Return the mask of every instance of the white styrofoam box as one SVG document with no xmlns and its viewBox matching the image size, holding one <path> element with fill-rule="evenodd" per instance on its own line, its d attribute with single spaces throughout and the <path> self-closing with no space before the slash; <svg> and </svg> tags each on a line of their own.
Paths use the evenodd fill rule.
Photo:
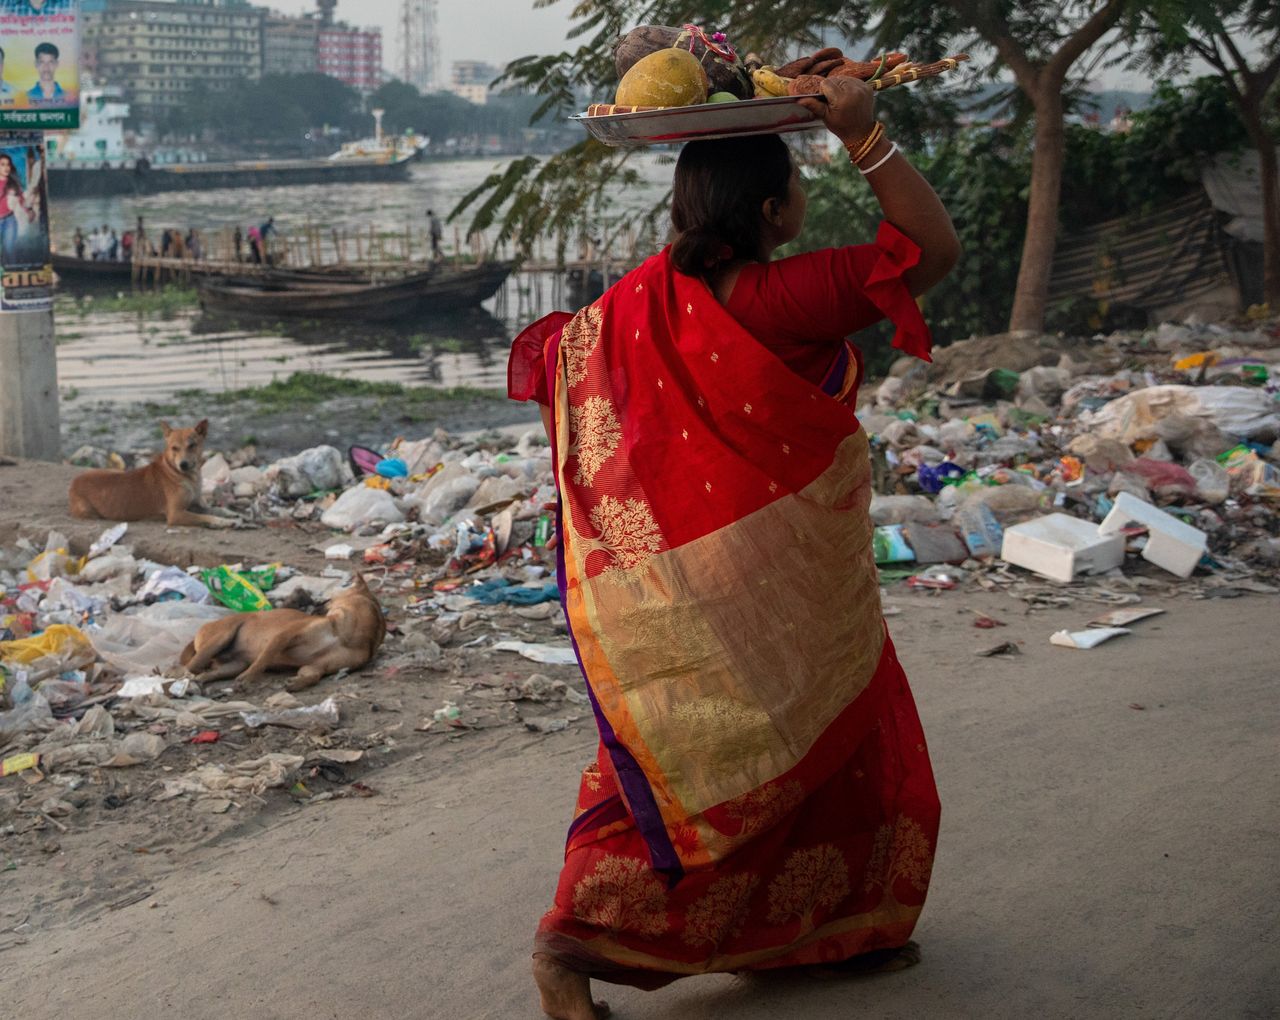
<svg viewBox="0 0 1280 1020">
<path fill-rule="evenodd" d="M 1148 540 L 1141 554 L 1148 561 L 1182 578 L 1189 577 L 1207 549 L 1207 534 L 1162 510 L 1128 493 L 1118 494 L 1113 508 L 1098 527 L 1099 533 L 1110 534 L 1118 532 L 1130 523 L 1142 525 L 1148 529 Z"/>
<path fill-rule="evenodd" d="M 1102 572 L 1118 566 L 1123 562 L 1125 543 L 1123 535 L 1100 535 L 1097 525 L 1065 514 L 1053 514 L 1005 529 L 1000 557 L 1008 562 L 1061 582 L 1070 582 L 1077 574 Z"/>
</svg>

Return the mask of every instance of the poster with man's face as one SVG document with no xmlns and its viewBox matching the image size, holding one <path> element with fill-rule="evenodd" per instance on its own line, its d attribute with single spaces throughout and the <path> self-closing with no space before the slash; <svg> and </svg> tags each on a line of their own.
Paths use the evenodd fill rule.
<svg viewBox="0 0 1280 1020">
<path fill-rule="evenodd" d="M 50 254 L 48 208 L 42 132 L 22 132 L 0 136 L 0 312 L 46 310 L 52 306 L 52 270 Z"/>
<path fill-rule="evenodd" d="M 43 129 L 76 129 L 79 125 L 79 67 L 80 45 L 76 0 L 0 0 L 0 130 Z"/>
</svg>

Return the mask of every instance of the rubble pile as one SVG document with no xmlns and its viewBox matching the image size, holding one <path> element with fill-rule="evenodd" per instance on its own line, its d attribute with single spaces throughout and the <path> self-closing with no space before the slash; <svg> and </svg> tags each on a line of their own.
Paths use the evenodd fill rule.
<svg viewBox="0 0 1280 1020">
<path fill-rule="evenodd" d="M 1043 585 L 1008 567 L 1012 563 L 1066 587 L 1091 575 L 1096 589 L 1136 587 L 1123 571 L 1128 551 L 1161 569 L 1150 579 L 1189 579 L 1190 591 L 1235 586 L 1258 574 L 1275 575 L 1280 556 L 1280 325 L 1250 329 L 1168 324 L 1144 333 L 1120 333 L 1069 346 L 1055 337 L 990 337 L 961 342 L 941 350 L 931 366 L 903 358 L 867 398 L 858 413 L 873 443 L 875 551 L 884 576 L 922 588 L 952 588 L 963 579 L 1020 590 L 1032 603 L 1055 604 Z M 1253 580 L 1253 591 L 1271 587 Z"/>
</svg>

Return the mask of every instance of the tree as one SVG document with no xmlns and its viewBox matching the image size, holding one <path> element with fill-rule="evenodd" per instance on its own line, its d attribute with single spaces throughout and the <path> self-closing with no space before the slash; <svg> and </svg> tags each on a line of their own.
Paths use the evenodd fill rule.
<svg viewBox="0 0 1280 1020">
<path fill-rule="evenodd" d="M 1273 0 L 1186 0 L 1172 11 L 1148 11 L 1140 26 L 1145 47 L 1137 59 L 1138 65 L 1186 71 L 1190 57 L 1198 57 L 1210 65 L 1225 84 L 1237 108 L 1250 141 L 1259 154 L 1264 226 L 1264 298 L 1274 308 L 1280 307 L 1280 175 L 1277 168 L 1276 135 L 1268 121 L 1268 105 L 1275 97 L 1275 86 L 1280 74 L 1280 5 Z M 1255 59 L 1246 55 L 1251 46 L 1259 52 Z"/>
<path fill-rule="evenodd" d="M 1007 68 L 1034 113 L 1034 132 L 1026 226 L 1009 325 L 1011 331 L 1041 331 L 1044 327 L 1049 283 L 1057 240 L 1066 137 L 1065 94 L 1072 69 L 1136 6 L 1138 0 L 946 0 L 940 3 L 929 0 L 870 0 L 880 19 L 876 27 L 877 42 L 888 46 L 891 40 L 909 40 L 921 45 L 954 45 L 973 32 L 990 50 L 989 74 Z"/>
</svg>

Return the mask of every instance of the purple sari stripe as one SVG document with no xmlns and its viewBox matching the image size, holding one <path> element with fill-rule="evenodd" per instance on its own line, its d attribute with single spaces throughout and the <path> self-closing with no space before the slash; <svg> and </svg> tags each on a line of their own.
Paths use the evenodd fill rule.
<svg viewBox="0 0 1280 1020">
<path fill-rule="evenodd" d="M 608 751 L 633 819 L 649 850 L 652 869 L 667 876 L 669 886 L 674 887 L 685 874 L 666 828 L 649 783 L 642 770 L 631 754 L 620 742 L 599 705 L 583 665 L 566 604 L 566 577 L 562 504 L 558 496 L 556 512 L 557 533 L 560 537 L 557 546 L 557 584 L 571 642 L 579 667 L 582 672 L 602 742 Z M 553 464 L 558 463 L 558 455 L 554 448 L 555 436 L 555 393 L 560 336 L 548 346 L 546 361 L 548 376 L 548 392 L 553 395 L 551 406 L 552 428 Z"/>
<path fill-rule="evenodd" d="M 572 840 L 577 833 L 587 826 L 603 827 L 614 822 L 622 821 L 629 817 L 626 807 L 622 800 L 621 796 L 614 796 L 586 810 L 571 823 L 568 834 L 568 841 Z"/>
<path fill-rule="evenodd" d="M 827 395 L 833 398 L 838 398 L 844 386 L 851 355 L 847 344 L 842 344 L 820 386 L 821 390 Z"/>
</svg>

